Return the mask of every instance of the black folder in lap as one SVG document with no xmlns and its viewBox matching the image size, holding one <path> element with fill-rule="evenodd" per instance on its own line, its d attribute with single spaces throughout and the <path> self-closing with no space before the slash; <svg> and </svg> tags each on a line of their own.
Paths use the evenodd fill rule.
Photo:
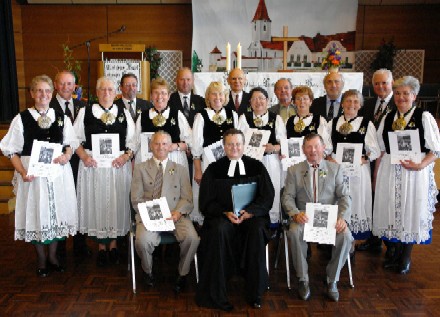
<svg viewBox="0 0 440 317">
<path fill-rule="evenodd" d="M 231 189 L 232 194 L 233 208 L 233 212 L 238 216 L 240 216 L 240 211 L 246 208 L 254 199 L 256 195 L 257 187 L 257 183 L 255 182 L 245 184 L 241 184 L 233 185 Z"/>
</svg>

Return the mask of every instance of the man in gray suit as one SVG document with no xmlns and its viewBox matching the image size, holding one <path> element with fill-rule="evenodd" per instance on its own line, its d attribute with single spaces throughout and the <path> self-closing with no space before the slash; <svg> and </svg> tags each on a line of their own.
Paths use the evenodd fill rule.
<svg viewBox="0 0 440 317">
<path fill-rule="evenodd" d="M 125 108 L 130 112 L 131 116 L 135 123 L 140 114 L 144 111 L 149 109 L 153 107 L 152 103 L 148 101 L 141 98 L 137 98 L 136 96 L 138 89 L 138 80 L 135 74 L 130 73 L 126 73 L 121 77 L 120 86 L 121 94 L 122 94 L 121 98 L 115 101 L 115 105 L 121 106 Z"/>
<path fill-rule="evenodd" d="M 304 230 L 304 224 L 309 221 L 305 211 L 307 203 L 338 204 L 338 216 L 336 226 L 336 242 L 332 249 L 332 255 L 326 269 L 327 277 L 327 296 L 334 301 L 338 301 L 339 297 L 337 286 L 341 270 L 347 259 L 353 238 L 347 224 L 351 215 L 351 201 L 348 188 L 344 185 L 341 166 L 323 159 L 325 145 L 320 135 L 310 134 L 303 139 L 303 150 L 307 160 L 289 168 L 286 179 L 285 187 L 282 198 L 282 205 L 292 220 L 287 234 L 290 242 L 294 266 L 299 280 L 299 297 L 304 300 L 310 299 L 310 292 L 307 259 L 306 261 L 308 244 L 303 240 Z"/>
<path fill-rule="evenodd" d="M 274 92 L 278 99 L 279 103 L 269 108 L 269 111 L 274 113 L 280 115 L 285 123 L 291 116 L 296 115 L 297 110 L 295 105 L 292 102 L 292 84 L 288 78 L 280 78 L 276 83 L 274 88 Z"/>
<path fill-rule="evenodd" d="M 159 232 L 153 232 L 146 230 L 138 213 L 138 203 L 148 201 L 162 197 L 166 198 L 176 228 L 173 233 L 180 245 L 180 260 L 178 268 L 178 275 L 174 290 L 179 293 L 186 283 L 186 277 L 190 269 L 190 265 L 194 258 L 200 239 L 188 215 L 193 209 L 191 184 L 190 186 L 188 171 L 182 166 L 169 160 L 167 155 L 171 150 L 171 137 L 167 132 L 161 131 L 157 131 L 152 137 L 150 144 L 153 157 L 145 162 L 135 165 L 132 181 L 131 190 L 131 199 L 133 206 L 136 211 L 136 240 L 135 244 L 136 250 L 141 260 L 146 282 L 148 286 L 154 286 L 154 278 L 152 272 L 152 255 L 155 247 L 159 245 L 161 239 Z M 157 173 L 163 173 L 162 179 L 157 186 Z M 162 182 L 161 190 L 160 188 L 160 182 Z"/>
</svg>

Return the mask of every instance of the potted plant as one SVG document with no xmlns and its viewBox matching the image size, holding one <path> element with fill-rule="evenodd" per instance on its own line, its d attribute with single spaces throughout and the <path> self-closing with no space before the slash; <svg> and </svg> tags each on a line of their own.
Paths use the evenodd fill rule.
<svg viewBox="0 0 440 317">
<path fill-rule="evenodd" d="M 373 71 L 385 68 L 391 71 L 393 70 L 393 66 L 394 58 L 397 52 L 397 48 L 394 44 L 394 39 L 392 39 L 387 42 L 383 38 L 380 47 L 379 45 L 378 51 L 375 57 L 370 66 Z"/>
</svg>

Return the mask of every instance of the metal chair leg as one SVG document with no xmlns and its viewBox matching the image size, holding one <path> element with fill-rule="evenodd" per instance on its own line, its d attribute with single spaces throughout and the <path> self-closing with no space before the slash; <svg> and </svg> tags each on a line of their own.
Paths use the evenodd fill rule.
<svg viewBox="0 0 440 317">
<path fill-rule="evenodd" d="M 134 251 L 134 233 L 132 232 L 130 232 L 130 244 L 131 262 L 132 280 L 133 293 L 136 294 L 136 285 L 135 270 Z"/>
<path fill-rule="evenodd" d="M 283 231 L 284 243 L 285 254 L 286 270 L 286 275 L 287 285 L 289 290 L 291 289 L 290 278 L 290 269 L 289 258 L 288 243 L 287 236 L 285 231 Z"/>
<path fill-rule="evenodd" d="M 348 255 L 347 260 L 347 264 L 349 273 L 349 277 L 350 283 L 351 288 L 354 288 L 353 278 L 352 277 L 352 273 L 351 264 L 350 255 Z"/>
<path fill-rule="evenodd" d="M 198 265 L 198 261 L 197 252 L 194 256 L 195 271 L 196 273 L 196 281 L 198 284 L 199 280 L 199 274 Z"/>
</svg>

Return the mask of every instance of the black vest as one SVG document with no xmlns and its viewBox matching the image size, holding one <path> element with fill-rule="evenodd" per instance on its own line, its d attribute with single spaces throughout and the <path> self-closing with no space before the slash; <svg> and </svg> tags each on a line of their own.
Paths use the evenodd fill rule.
<svg viewBox="0 0 440 317">
<path fill-rule="evenodd" d="M 153 122 L 150 118 L 149 111 L 143 111 L 141 115 L 141 126 L 142 132 L 156 132 L 160 130 L 165 131 L 170 134 L 173 143 L 180 143 L 180 131 L 178 117 L 178 110 L 174 107 L 170 107 L 169 117 L 168 118 L 163 126 L 159 127 L 154 126 Z"/>
<path fill-rule="evenodd" d="M 43 129 L 38 126 L 38 122 L 33 118 L 29 110 L 22 111 L 20 114 L 23 125 L 23 136 L 24 140 L 23 149 L 21 153 L 22 156 L 30 156 L 31 154 L 33 143 L 34 140 L 43 141 L 62 144 L 63 140 L 64 118 L 64 114 L 60 112 L 55 111 L 55 120 L 52 124 L 48 129 Z"/>
<path fill-rule="evenodd" d="M 270 143 L 273 145 L 277 145 L 278 143 L 276 139 L 275 127 L 276 123 L 276 118 L 277 114 L 270 112 L 268 112 L 268 123 L 264 126 L 260 127 L 256 127 L 254 123 L 253 114 L 253 112 L 248 112 L 244 114 L 247 122 L 250 128 L 256 128 L 260 130 L 267 130 L 271 132 L 268 143 Z"/>
<path fill-rule="evenodd" d="M 92 106 L 85 107 L 84 125 L 86 140 L 83 144 L 84 149 L 92 150 L 92 134 L 119 134 L 119 139 L 120 151 L 124 151 L 126 149 L 125 140 L 126 142 L 127 120 L 124 110 L 124 107 L 115 105 L 111 107 L 117 107 L 118 111 L 115 122 L 111 125 L 107 125 L 102 122 L 101 119 L 95 118 L 92 112 Z"/>
<path fill-rule="evenodd" d="M 208 114 L 206 110 L 200 112 L 202 116 L 204 120 L 203 137 L 204 138 L 203 147 L 208 146 L 222 139 L 224 132 L 231 128 L 234 128 L 233 110 L 228 108 L 224 108 L 226 113 L 226 119 L 221 125 L 217 125 L 217 124 L 210 120 Z"/>
<path fill-rule="evenodd" d="M 362 149 L 362 154 L 366 155 L 365 154 L 365 138 L 369 122 L 368 118 L 363 118 L 359 127 L 358 131 L 354 131 L 346 135 L 341 134 L 336 128 L 339 117 L 333 119 L 332 128 L 332 137 L 333 152 L 336 153 L 337 149 L 337 145 L 340 143 L 359 143 L 363 144 Z"/>
<path fill-rule="evenodd" d="M 424 131 L 422 121 L 422 115 L 424 111 L 419 108 L 415 108 L 412 116 L 404 129 L 405 130 L 412 130 L 419 129 L 419 138 L 420 142 L 421 152 L 425 153 L 429 153 L 431 151 L 425 147 Z M 382 134 L 387 154 L 390 154 L 390 148 L 389 143 L 388 132 L 394 132 L 392 125 L 394 121 L 395 113 L 396 115 L 397 110 L 392 111 L 386 116 L 384 124 L 383 134 Z"/>
<path fill-rule="evenodd" d="M 320 125 L 320 115 L 318 114 L 313 114 L 312 120 L 310 124 L 301 132 L 296 132 L 294 129 L 294 121 L 295 117 L 299 117 L 297 115 L 293 116 L 291 116 L 288 120 L 286 124 L 287 136 L 287 138 L 298 137 L 302 137 L 308 135 L 312 133 L 318 133 L 317 131 Z"/>
</svg>

